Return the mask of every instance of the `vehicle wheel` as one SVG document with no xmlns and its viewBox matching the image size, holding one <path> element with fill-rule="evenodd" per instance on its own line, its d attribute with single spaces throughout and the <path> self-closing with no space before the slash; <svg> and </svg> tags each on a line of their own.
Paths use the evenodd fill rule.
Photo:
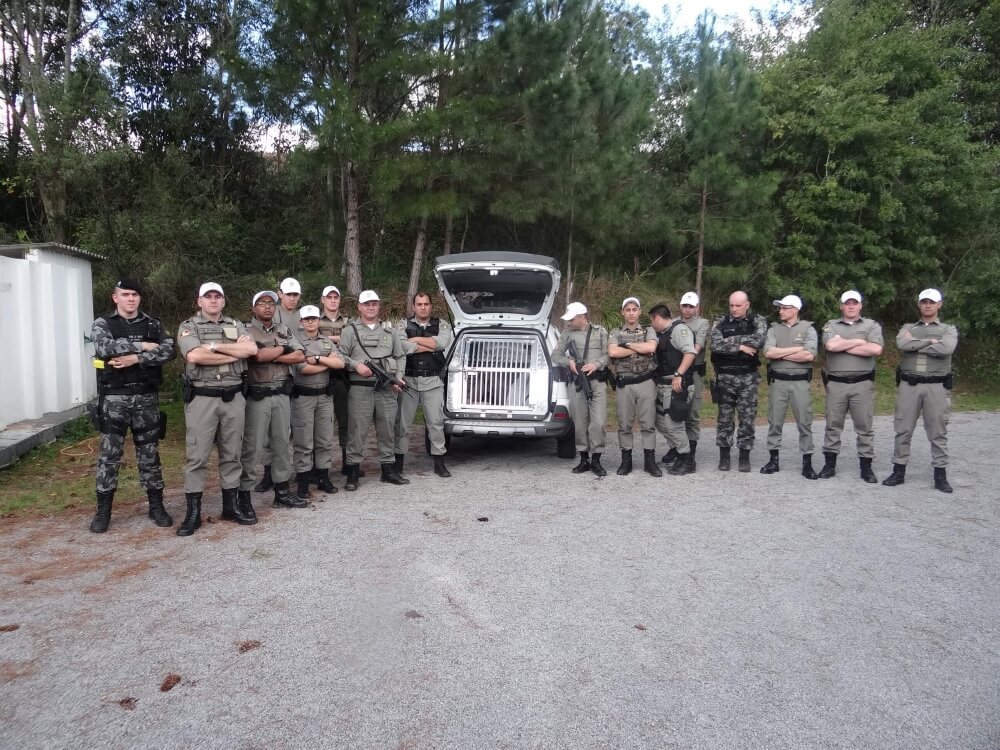
<svg viewBox="0 0 1000 750">
<path fill-rule="evenodd" d="M 567 435 L 557 439 L 557 457 L 565 459 L 571 459 L 576 457 L 575 440 L 575 432 L 572 426 Z"/>
<path fill-rule="evenodd" d="M 427 455 L 431 455 L 431 443 L 429 433 L 425 426 L 425 432 L 424 436 L 425 440 L 425 451 Z M 451 439 L 451 435 L 445 434 L 445 442 L 446 454 L 450 448 Z"/>
</svg>

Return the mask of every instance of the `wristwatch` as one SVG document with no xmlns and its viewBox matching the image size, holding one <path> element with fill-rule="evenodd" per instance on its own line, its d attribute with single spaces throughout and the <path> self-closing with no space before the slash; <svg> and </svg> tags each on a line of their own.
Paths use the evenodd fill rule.
<svg viewBox="0 0 1000 750">
<path fill-rule="evenodd" d="M 321 359 L 320 355 L 314 355 L 314 364 L 318 365 L 319 363 L 320 365 L 320 359 Z"/>
<path fill-rule="evenodd" d="M 209 344 L 209 349 L 212 353 L 216 351 L 216 342 L 212 340 Z"/>
</svg>

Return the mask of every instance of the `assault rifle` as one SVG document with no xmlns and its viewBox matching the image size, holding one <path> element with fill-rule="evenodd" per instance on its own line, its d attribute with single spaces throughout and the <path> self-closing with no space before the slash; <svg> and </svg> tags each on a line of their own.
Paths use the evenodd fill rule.
<svg viewBox="0 0 1000 750">
<path fill-rule="evenodd" d="M 581 371 L 585 361 L 579 355 L 578 351 L 573 341 L 568 341 L 567 353 L 573 358 L 577 370 L 576 375 L 577 386 L 583 393 L 587 401 L 593 400 L 593 388 L 587 375 Z"/>
<path fill-rule="evenodd" d="M 370 368 L 376 379 L 375 390 L 384 390 L 387 386 L 396 385 L 405 393 L 411 396 L 416 396 L 413 391 L 405 382 L 402 378 L 397 379 L 392 376 L 383 366 L 372 360 L 368 360 L 363 364 Z"/>
</svg>

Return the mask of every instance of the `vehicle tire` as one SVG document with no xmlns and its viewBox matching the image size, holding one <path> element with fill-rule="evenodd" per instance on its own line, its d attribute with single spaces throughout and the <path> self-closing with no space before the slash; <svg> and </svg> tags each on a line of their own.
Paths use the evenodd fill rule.
<svg viewBox="0 0 1000 750">
<path fill-rule="evenodd" d="M 431 454 L 431 443 L 429 433 L 425 426 L 424 440 L 425 442 L 425 451 L 428 456 L 432 455 Z M 445 440 L 446 454 L 450 448 L 451 439 L 451 435 L 445 434 Z"/>
<path fill-rule="evenodd" d="M 575 432 L 571 425 L 569 432 L 564 436 L 557 439 L 557 457 L 565 459 L 571 459 L 576 457 L 575 440 Z"/>
</svg>

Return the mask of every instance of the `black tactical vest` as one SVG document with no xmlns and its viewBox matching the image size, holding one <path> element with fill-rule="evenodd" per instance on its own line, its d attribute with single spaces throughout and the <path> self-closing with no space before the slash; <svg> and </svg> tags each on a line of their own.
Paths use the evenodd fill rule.
<svg viewBox="0 0 1000 750">
<path fill-rule="evenodd" d="M 738 351 L 730 353 L 719 353 L 713 350 L 711 354 L 712 364 L 717 368 L 721 367 L 746 368 L 750 371 L 758 369 L 760 362 L 758 354 L 751 355 Z M 751 313 L 742 319 L 734 319 L 730 316 L 726 316 L 717 326 L 724 339 L 736 336 L 751 335 L 756 333 L 756 313 Z"/>
<path fill-rule="evenodd" d="M 656 351 L 657 375 L 661 377 L 671 375 L 677 371 L 683 359 L 684 353 L 673 345 L 671 341 L 671 335 L 675 327 L 681 323 L 676 320 L 670 327 L 658 334 L 658 342 Z"/>
<path fill-rule="evenodd" d="M 162 366 L 137 366 L 119 369 L 107 367 L 98 371 L 98 383 L 100 387 L 114 389 L 137 385 L 147 385 L 156 388 L 162 381 Z M 162 327 L 160 321 L 147 316 L 133 324 L 129 324 L 119 314 L 106 318 L 110 333 L 114 339 L 127 339 L 133 342 L 144 342 L 159 343 L 162 333 Z"/>
<path fill-rule="evenodd" d="M 424 352 L 407 355 L 406 362 L 405 375 L 416 376 L 420 375 L 431 376 L 439 375 L 445 366 L 445 357 L 443 351 Z M 440 322 L 438 318 L 432 317 L 426 326 L 419 325 L 415 319 L 407 319 L 405 331 L 406 338 L 432 336 L 438 335 L 440 331 Z"/>
</svg>

